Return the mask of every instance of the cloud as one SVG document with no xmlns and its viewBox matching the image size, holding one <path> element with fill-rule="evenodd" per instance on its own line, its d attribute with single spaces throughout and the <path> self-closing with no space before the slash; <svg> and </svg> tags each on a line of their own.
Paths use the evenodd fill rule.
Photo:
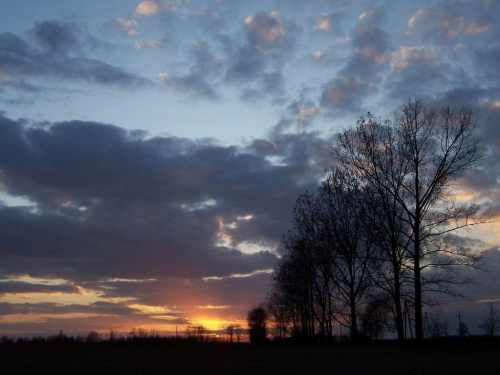
<svg viewBox="0 0 500 375">
<path fill-rule="evenodd" d="M 241 100 L 247 102 L 252 102 L 267 101 L 269 97 L 276 98 L 282 97 L 285 93 L 285 80 L 281 72 L 277 71 L 269 73 L 264 72 L 260 74 L 260 79 L 242 90 L 240 97 Z"/>
<path fill-rule="evenodd" d="M 135 10 L 136 15 L 148 16 L 153 15 L 159 12 L 159 6 L 157 2 L 155 1 L 142 1 L 142 2 L 138 4 Z"/>
<path fill-rule="evenodd" d="M 61 23 L 57 21 L 45 21 L 35 25 L 33 32 L 40 45 L 48 54 L 55 55 L 59 54 L 66 55 L 72 51 L 80 49 L 79 31 L 75 25 Z"/>
<path fill-rule="evenodd" d="M 141 43 L 136 41 L 135 43 L 134 41 L 134 45 L 138 50 L 147 49 L 153 49 L 161 46 L 165 44 L 165 40 L 163 39 L 157 39 L 159 40 L 154 40 Z"/>
<path fill-rule="evenodd" d="M 479 69 L 477 69 L 476 74 L 482 77 L 482 79 L 488 82 L 493 82 L 498 83 L 500 79 L 497 73 L 498 66 L 498 62 L 500 58 L 500 47 L 489 47 L 477 46 L 474 50 L 474 55 L 473 55 L 475 64 L 477 65 Z"/>
<path fill-rule="evenodd" d="M 352 42 L 353 50 L 348 60 L 346 66 L 339 72 L 343 76 L 347 76 L 372 82 L 378 81 L 383 70 L 388 65 L 390 57 L 391 45 L 387 33 L 377 27 L 369 26 L 359 26 L 356 30 Z"/>
<path fill-rule="evenodd" d="M 278 12 L 270 12 L 268 13 L 261 13 L 246 17 L 244 22 L 248 32 L 248 36 L 251 41 L 256 44 L 262 43 L 267 44 L 281 43 L 287 34 L 287 28 L 283 19 Z"/>
<path fill-rule="evenodd" d="M 216 86 L 207 82 L 204 77 L 198 74 L 194 73 L 182 76 L 171 76 L 165 73 L 160 73 L 159 77 L 166 88 L 197 98 L 201 98 L 213 101 L 219 101 L 221 98 Z"/>
<path fill-rule="evenodd" d="M 61 293 L 77 294 L 81 291 L 74 285 L 70 284 L 65 284 L 51 285 L 35 283 L 15 281 L 3 280 L 0 284 L 0 296 L 4 296 L 6 294 L 17 294 L 40 293 L 44 294 Z"/>
<path fill-rule="evenodd" d="M 445 42 L 464 36 L 473 36 L 488 32 L 492 27 L 492 23 L 490 17 L 486 16 L 475 20 L 470 20 L 462 15 L 454 15 L 449 9 L 433 7 L 419 10 L 414 13 L 407 22 L 408 28 L 406 32 L 409 36 L 416 34 L 421 34 L 424 39 L 428 39 Z M 471 14 L 478 14 L 475 11 Z"/>
<path fill-rule="evenodd" d="M 306 95 L 302 94 L 299 98 L 292 101 L 286 108 L 285 112 L 278 123 L 273 129 L 274 132 L 280 132 L 287 131 L 290 127 L 294 127 L 297 129 L 301 129 L 306 128 L 311 125 L 319 113 L 319 107 L 311 100 Z"/>
<path fill-rule="evenodd" d="M 352 52 L 348 57 L 345 64 L 338 72 L 335 78 L 326 83 L 322 88 L 320 102 L 322 108 L 326 109 L 330 115 L 344 115 L 350 113 L 360 112 L 364 101 L 367 97 L 378 92 L 377 84 L 382 80 L 384 74 L 389 66 L 391 46 L 390 40 L 387 33 L 377 27 L 366 25 L 360 25 L 355 29 L 352 41 Z"/>
<path fill-rule="evenodd" d="M 89 81 L 104 85 L 132 86 L 137 87 L 151 85 L 147 80 L 134 74 L 128 72 L 121 68 L 88 56 L 88 51 L 106 47 L 94 38 L 80 30 L 77 26 L 56 21 L 52 22 L 46 21 L 36 25 L 33 31 L 36 43 L 31 45 L 23 39 L 13 34 L 5 33 L 0 35 L 0 47 L 3 52 L 0 56 L 0 73 L 12 79 L 22 80 L 26 77 L 51 77 L 60 78 L 70 81 Z"/>
<path fill-rule="evenodd" d="M 388 11 L 383 7 L 377 7 L 372 9 L 364 11 L 359 15 L 358 19 L 358 23 L 375 26 L 379 26 L 379 27 L 387 22 L 388 16 L 387 17 Z"/>
<path fill-rule="evenodd" d="M 138 139 L 120 128 L 102 124 L 76 121 L 43 126 L 28 126 L 2 117 L 0 162 L 3 188 L 13 195 L 21 195 L 33 202 L 34 207 L 0 207 L 0 219 L 3 242 L 0 250 L 4 272 L 15 275 L 25 273 L 42 277 L 55 276 L 68 280 L 84 280 L 109 277 L 122 278 L 161 278 L 167 274 L 179 278 L 221 276 L 272 268 L 276 259 L 272 252 L 282 232 L 286 231 L 287 221 L 295 196 L 307 185 L 314 186 L 317 176 L 325 166 L 312 168 L 310 159 L 316 157 L 312 141 L 316 136 L 276 138 L 277 149 L 274 154 L 289 166 L 275 166 L 252 149 L 241 149 L 175 138 Z M 237 247 L 247 241 L 253 241 L 262 250 L 246 254 Z M 221 221 L 225 226 L 228 242 L 220 245 Z M 250 221 L 237 221 L 238 216 L 252 216 Z M 113 254 L 120 254 L 120 262 L 116 263 Z M 215 203 L 208 205 L 202 203 L 210 200 Z"/>
<path fill-rule="evenodd" d="M 248 101 L 253 101 L 258 97 L 257 93 L 260 92 L 274 98 L 279 97 L 283 95 L 284 80 L 281 72 L 288 56 L 292 53 L 299 28 L 295 23 L 286 20 L 277 12 L 263 12 L 245 17 L 245 40 L 243 45 L 235 49 L 231 46 L 228 58 L 229 63 L 224 77 L 227 83 L 239 85 L 248 84 L 242 90 L 241 99 Z"/>
<path fill-rule="evenodd" d="M 392 57 L 391 68 L 394 70 L 401 70 L 411 68 L 415 66 L 423 65 L 430 66 L 440 66 L 447 65 L 446 60 L 441 60 L 435 50 L 423 47 L 409 47 L 401 46 L 399 51 L 393 52 Z"/>
<path fill-rule="evenodd" d="M 160 73 L 159 77 L 166 88 L 194 97 L 206 99 L 212 101 L 217 101 L 221 99 L 217 82 L 223 73 L 223 63 L 215 55 L 211 50 L 209 46 L 206 42 L 195 42 L 190 45 L 189 53 L 191 64 L 188 69 L 189 73 L 178 75 L 172 75 L 166 72 Z"/>
<path fill-rule="evenodd" d="M 137 35 L 138 33 L 138 23 L 136 20 L 132 19 L 115 18 L 113 21 L 122 31 L 128 35 Z"/>
<path fill-rule="evenodd" d="M 101 301 L 88 304 L 89 305 L 79 305 L 73 304 L 65 305 L 54 303 L 19 303 L 15 304 L 11 303 L 0 302 L 0 315 L 23 314 L 43 314 L 60 315 L 80 313 L 79 314 L 87 313 L 107 315 L 130 315 L 139 311 L 128 307 L 115 303 Z"/>
<path fill-rule="evenodd" d="M 143 1 L 138 4 L 135 9 L 135 14 L 139 16 L 150 16 L 155 15 L 163 11 L 167 12 L 172 13 L 179 11 L 186 14 L 189 10 L 190 1 L 176 0 L 161 0 L 163 1 L 155 0 L 150 1 Z"/>
<path fill-rule="evenodd" d="M 334 112 L 341 113 L 345 111 L 355 112 L 359 113 L 362 103 L 361 99 L 369 95 L 374 90 L 374 85 L 355 78 L 343 77 L 345 78 L 335 78 L 324 87 L 321 96 L 321 106 Z"/>
<path fill-rule="evenodd" d="M 258 303 L 269 289 L 270 277 L 267 272 L 273 268 L 277 259 L 274 252 L 280 237 L 287 230 L 294 199 L 305 189 L 315 189 L 317 179 L 331 158 L 326 149 L 328 143 L 313 133 L 289 134 L 274 134 L 267 140 L 255 140 L 247 146 L 219 146 L 210 142 L 170 137 L 149 138 L 111 125 L 75 121 L 52 124 L 32 125 L 2 117 L 0 121 L 0 152 L 1 186 L 13 196 L 22 195 L 32 203 L 28 206 L 0 207 L 0 253 L 4 278 L 0 285 L 4 293 L 38 293 L 39 299 L 52 293 L 86 293 L 100 299 L 128 299 L 128 302 L 99 305 L 93 303 L 64 305 L 52 303 L 0 304 L 0 314 L 4 314 L 2 330 L 35 332 L 54 328 L 71 330 L 77 323 L 87 329 L 109 327 L 123 329 L 123 325 L 185 324 L 200 316 L 198 306 L 230 306 L 222 312 L 218 309 L 203 310 L 204 314 L 215 319 L 239 319 L 246 313 L 249 303 Z M 146 313 L 138 305 L 163 306 L 182 306 L 182 313 Z M 40 321 L 20 326 L 8 319 L 14 314 L 38 314 Z M 63 280 L 61 286 L 21 282 L 23 275 L 51 280 Z M 272 157 L 280 163 L 271 162 L 267 157 Z"/>
<path fill-rule="evenodd" d="M 408 97 L 416 93 L 423 93 L 430 96 L 434 95 L 455 82 L 462 78 L 460 72 L 456 70 L 435 49 L 420 47 L 413 47 L 401 46 L 398 51 L 392 52 L 391 71 L 387 77 L 386 82 L 386 86 L 389 90 L 389 95 L 395 98 Z"/>
<path fill-rule="evenodd" d="M 314 58 L 319 59 L 323 58 L 324 54 L 325 53 L 321 50 L 318 50 L 316 51 L 312 54 Z"/>
<path fill-rule="evenodd" d="M 343 15 L 343 12 L 338 12 L 330 14 L 325 13 L 320 16 L 315 25 L 314 30 L 321 32 L 327 32 L 337 34 L 342 31 L 341 23 Z"/>
</svg>

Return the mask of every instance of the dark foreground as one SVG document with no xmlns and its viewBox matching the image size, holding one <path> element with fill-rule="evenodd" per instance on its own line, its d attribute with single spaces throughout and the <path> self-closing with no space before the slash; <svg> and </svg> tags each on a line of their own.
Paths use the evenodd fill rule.
<svg viewBox="0 0 500 375">
<path fill-rule="evenodd" d="M 394 343 L 374 344 L 361 347 L 341 346 L 298 346 L 270 345 L 263 347 L 252 347 L 248 345 L 203 344 L 191 345 L 139 344 L 111 344 L 107 343 L 60 345 L 55 344 L 35 345 L 0 345 L 0 374 L 209 374 L 404 374 L 500 374 L 500 346 L 498 341 L 480 340 L 461 341 L 425 343 L 423 347 L 405 346 L 398 346 Z"/>
</svg>

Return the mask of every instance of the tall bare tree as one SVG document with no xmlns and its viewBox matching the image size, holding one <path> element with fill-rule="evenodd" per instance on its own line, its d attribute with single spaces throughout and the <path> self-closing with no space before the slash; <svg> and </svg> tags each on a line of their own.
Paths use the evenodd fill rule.
<svg viewBox="0 0 500 375">
<path fill-rule="evenodd" d="M 484 314 L 481 324 L 479 326 L 487 335 L 494 336 L 498 332 L 500 332 L 500 313 L 496 306 L 494 302 L 489 302 L 487 305 L 487 309 Z"/>
<path fill-rule="evenodd" d="M 358 337 L 358 328 L 357 319 L 360 305 L 364 303 L 372 284 L 369 272 L 370 252 L 372 248 L 370 233 L 363 222 L 366 210 L 363 198 L 364 190 L 356 176 L 339 169 L 332 169 L 316 195 L 305 193 L 298 198 L 294 209 L 293 222 L 293 229 L 283 238 L 281 246 L 281 259 L 274 275 L 274 290 L 272 296 L 289 309 L 288 315 L 293 325 L 292 334 L 296 337 L 308 339 L 314 338 L 318 329 L 321 336 L 333 341 L 333 328 L 336 322 L 349 328 L 353 341 Z"/>
<path fill-rule="evenodd" d="M 335 288 L 334 298 L 337 300 L 338 314 L 342 317 L 339 321 L 340 325 L 346 323 L 350 330 L 352 339 L 356 341 L 358 334 L 358 307 L 365 302 L 367 296 L 372 286 L 369 270 L 369 263 L 373 246 L 371 232 L 365 230 L 364 224 L 366 213 L 363 196 L 367 191 L 361 187 L 358 177 L 347 171 L 336 168 L 331 170 L 327 178 L 318 191 L 318 197 L 322 211 L 320 217 L 324 223 L 322 235 L 327 237 L 330 250 L 330 261 L 331 279 Z"/>
<path fill-rule="evenodd" d="M 397 249 L 403 249 L 410 262 L 401 261 L 412 271 L 413 293 L 411 297 L 414 305 L 416 339 L 423 340 L 422 294 L 428 291 L 440 291 L 446 293 L 456 293 L 453 287 L 468 282 L 453 271 L 459 266 L 475 266 L 481 257 L 479 253 L 462 247 L 458 242 L 452 243 L 453 236 L 448 235 L 458 229 L 484 222 L 487 216 L 476 206 L 457 202 L 453 197 L 454 182 L 466 171 L 474 168 L 484 153 L 475 134 L 476 123 L 469 108 L 456 109 L 444 108 L 439 112 L 425 109 L 419 99 L 407 101 L 393 122 L 382 122 L 371 115 L 360 119 L 356 127 L 342 132 L 332 148 L 341 165 L 359 175 L 379 196 L 379 201 L 390 201 L 389 209 L 396 206 L 395 218 L 407 226 L 406 242 L 398 238 L 394 243 Z M 393 276 L 398 274 L 394 269 Z"/>
</svg>

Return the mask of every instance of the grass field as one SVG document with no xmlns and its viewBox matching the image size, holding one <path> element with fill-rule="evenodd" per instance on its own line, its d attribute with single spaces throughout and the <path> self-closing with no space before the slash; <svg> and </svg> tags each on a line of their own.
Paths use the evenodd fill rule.
<svg viewBox="0 0 500 375">
<path fill-rule="evenodd" d="M 254 347 L 244 344 L 237 345 L 221 344 L 112 344 L 107 343 L 59 345 L 54 344 L 34 345 L 0 345 L 0 374 L 209 374 L 404 374 L 500 374 L 500 345 L 498 341 L 482 340 L 466 340 L 462 341 L 430 342 L 418 348 L 410 345 L 399 346 L 394 343 L 374 343 L 361 347 L 354 347 L 345 345 L 329 346 L 311 346 L 269 345 L 261 347 Z"/>
</svg>

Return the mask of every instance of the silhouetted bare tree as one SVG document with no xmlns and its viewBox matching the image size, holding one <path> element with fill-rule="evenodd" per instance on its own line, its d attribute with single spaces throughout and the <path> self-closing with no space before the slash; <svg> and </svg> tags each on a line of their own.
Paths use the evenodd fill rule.
<svg viewBox="0 0 500 375">
<path fill-rule="evenodd" d="M 428 337 L 435 338 L 445 337 L 449 336 L 449 324 L 447 320 L 443 318 L 441 310 L 435 310 L 434 312 L 428 315 L 426 324 L 427 334 Z"/>
<path fill-rule="evenodd" d="M 422 309 L 424 292 L 433 291 L 455 294 L 454 286 L 465 284 L 470 281 L 453 272 L 457 266 L 475 266 L 480 258 L 480 253 L 465 248 L 458 243 L 451 243 L 451 238 L 448 234 L 461 228 L 484 222 L 487 218 L 476 205 L 460 204 L 453 199 L 452 188 L 455 180 L 466 171 L 473 168 L 484 154 L 475 135 L 476 123 L 469 108 L 456 109 L 444 108 L 439 112 L 425 109 L 420 100 L 410 100 L 396 116 L 396 121 L 382 123 L 371 114 L 359 120 L 356 128 L 347 130 L 340 134 L 332 149 L 342 166 L 353 171 L 378 194 L 381 202 L 390 198 L 394 203 L 396 218 L 405 222 L 408 229 L 406 241 L 397 240 L 394 244 L 403 245 L 411 261 L 407 265 L 412 273 L 413 290 L 412 301 L 414 305 L 416 338 L 420 341 L 424 336 Z M 393 276 L 397 275 L 396 269 Z"/>
<path fill-rule="evenodd" d="M 91 331 L 87 334 L 86 341 L 88 343 L 95 343 L 99 342 L 101 338 L 100 337 L 99 333 L 95 331 Z"/>
<path fill-rule="evenodd" d="M 274 275 L 274 289 L 271 294 L 275 306 L 281 309 L 272 313 L 275 317 L 280 312 L 280 331 L 285 333 L 287 321 L 292 323 L 292 335 L 297 338 L 313 339 L 317 333 L 333 341 L 333 324 L 337 322 L 349 328 L 352 338 L 356 339 L 358 333 L 357 320 L 359 306 L 363 304 L 372 285 L 369 269 L 370 254 L 373 247 L 371 235 L 364 220 L 366 215 L 366 209 L 363 196 L 366 192 L 354 174 L 338 169 L 332 169 L 324 183 L 320 186 L 316 195 L 307 192 L 297 198 L 293 213 L 293 228 L 283 239 L 280 249 L 281 259 Z"/>
<path fill-rule="evenodd" d="M 186 334 L 188 338 L 188 339 L 193 340 L 199 342 L 203 342 L 206 337 L 207 329 L 202 325 L 191 325 L 187 327 L 186 328 Z"/>
<path fill-rule="evenodd" d="M 319 218 L 324 222 L 322 235 L 327 237 L 330 250 L 329 254 L 330 276 L 334 286 L 334 297 L 337 303 L 336 312 L 342 317 L 337 321 L 341 324 L 347 323 L 353 340 L 358 337 L 358 307 L 365 302 L 366 298 L 372 287 L 372 280 L 369 273 L 369 263 L 373 246 L 371 235 L 364 224 L 367 215 L 363 196 L 367 191 L 363 189 L 357 176 L 348 171 L 336 168 L 331 170 L 327 178 L 318 191 L 321 211 Z"/>
<path fill-rule="evenodd" d="M 489 302 L 487 305 L 487 309 L 484 314 L 481 324 L 479 326 L 487 335 L 494 336 L 498 332 L 500 332 L 500 313 L 496 306 L 494 302 Z"/>
<path fill-rule="evenodd" d="M 464 322 L 459 322 L 459 326 L 457 328 L 457 335 L 460 337 L 465 337 L 469 335 L 469 330 L 467 324 Z"/>
<path fill-rule="evenodd" d="M 379 294 L 379 295 L 371 295 L 364 309 L 359 315 L 362 326 L 362 333 L 376 340 L 382 338 L 388 327 L 388 318 L 391 311 L 390 301 L 391 299 L 388 295 Z"/>
<path fill-rule="evenodd" d="M 288 333 L 291 320 L 291 312 L 287 302 L 286 297 L 281 290 L 273 289 L 271 293 L 267 297 L 266 310 L 267 308 L 268 316 L 269 320 L 273 327 L 275 336 L 282 339 L 286 338 Z"/>
<path fill-rule="evenodd" d="M 273 275 L 273 285 L 275 292 L 280 295 L 281 302 L 286 305 L 292 326 L 291 329 L 292 336 L 296 337 L 309 338 L 314 336 L 315 317 L 314 312 L 313 286 L 314 278 L 314 267 L 312 261 L 312 253 L 310 250 L 311 244 L 305 237 L 290 231 L 283 239 L 279 250 L 281 255 L 280 261 Z"/>
<path fill-rule="evenodd" d="M 235 334 L 235 329 L 234 325 L 230 325 L 226 327 L 226 332 L 229 337 L 230 343 L 233 343 L 233 338 Z"/>
</svg>

